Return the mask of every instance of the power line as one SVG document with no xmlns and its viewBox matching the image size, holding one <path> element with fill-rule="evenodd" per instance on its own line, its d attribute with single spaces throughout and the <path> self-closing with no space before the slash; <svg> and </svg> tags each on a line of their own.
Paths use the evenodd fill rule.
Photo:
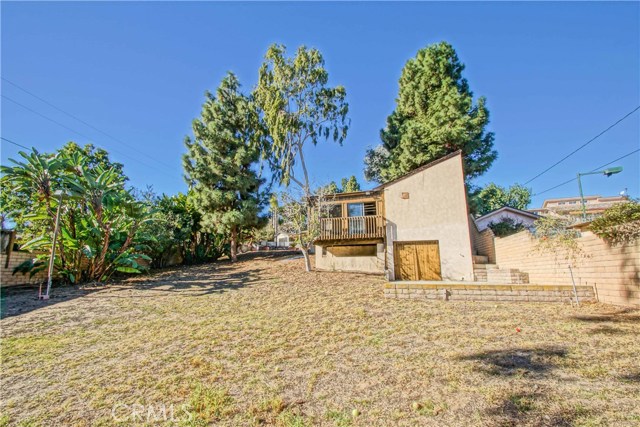
<svg viewBox="0 0 640 427">
<path fill-rule="evenodd" d="M 640 152 L 640 148 L 633 151 L 622 156 L 603 165 L 596 167 L 589 172 L 594 172 L 598 170 L 608 166 L 618 161 L 634 154 Z M 533 196 L 537 196 L 545 193 L 565 185 L 577 180 L 577 177 L 576 177 L 554 186 L 545 190 L 532 195 Z"/>
<path fill-rule="evenodd" d="M 172 167 L 140 150 L 124 142 L 104 131 L 81 119 L 70 112 L 66 111 L 43 98 L 39 96 L 19 85 L 1 76 L 2 80 L 12 85 L 22 91 L 37 99 L 55 109 L 85 125 L 127 148 L 132 150 L 165 167 L 170 168 Z"/>
<path fill-rule="evenodd" d="M 58 125 L 90 141 L 94 139 L 90 137 L 51 118 L 38 112 L 23 104 L 3 94 L 2 93 L 1 97 L 6 99 L 42 118 Z M 110 150 L 130 159 L 146 167 L 158 170 L 165 173 L 166 171 L 145 163 L 134 157 L 128 155 L 118 150 L 112 149 Z"/>
<path fill-rule="evenodd" d="M 640 106 L 638 106 L 623 117 L 614 123 L 594 137 L 552 165 L 535 176 L 524 183 L 525 185 L 531 182 L 547 172 L 577 152 L 585 147 L 611 129 L 631 115 L 640 109 Z"/>
<path fill-rule="evenodd" d="M 30 148 L 23 145 L 15 142 L 4 137 L 0 137 L 3 140 L 10 143 L 11 144 L 21 147 L 25 149 L 30 150 Z"/>
</svg>

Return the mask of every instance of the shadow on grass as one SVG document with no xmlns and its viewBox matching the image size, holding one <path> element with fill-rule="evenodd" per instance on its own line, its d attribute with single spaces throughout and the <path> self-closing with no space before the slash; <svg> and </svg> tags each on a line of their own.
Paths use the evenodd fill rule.
<svg viewBox="0 0 640 427">
<path fill-rule="evenodd" d="M 16 285 L 18 286 L 0 287 L 0 318 L 4 318 L 24 314 L 48 306 L 86 296 L 100 289 L 96 288 L 80 287 L 68 285 L 59 285 L 52 287 L 49 300 L 38 300 L 39 285 Z"/>
<path fill-rule="evenodd" d="M 623 382 L 640 383 L 640 370 L 637 370 L 637 371 L 626 374 L 619 377 Z"/>
<path fill-rule="evenodd" d="M 618 335 L 626 335 L 632 333 L 631 331 L 623 329 L 617 328 L 612 327 L 607 325 L 599 325 L 587 331 L 588 335 L 611 335 L 609 336 Z"/>
<path fill-rule="evenodd" d="M 573 426 L 578 418 L 583 417 L 587 414 L 587 410 L 579 407 L 563 406 L 556 406 L 552 408 L 547 407 L 549 401 L 548 396 L 542 393 L 518 392 L 513 392 L 506 395 L 499 400 L 497 404 L 487 410 L 486 413 L 489 419 L 483 424 L 489 426 L 564 426 Z"/>
<path fill-rule="evenodd" d="M 246 267 L 254 260 L 282 260 L 298 255 L 299 251 L 278 250 L 241 254 L 237 263 L 225 260 L 204 264 L 167 268 L 104 286 L 77 286 L 65 285 L 52 287 L 51 298 L 46 301 L 38 300 L 38 285 L 30 285 L 6 287 L 0 288 L 0 314 L 1 318 L 19 315 L 59 303 L 86 296 L 95 292 L 104 292 L 99 298 L 153 298 L 163 295 L 179 294 L 183 296 L 200 296 L 237 290 L 270 279 L 261 274 L 263 269 L 256 267 Z M 131 290 L 148 292 L 136 292 L 132 297 L 124 293 Z"/>
<path fill-rule="evenodd" d="M 571 316 L 572 319 L 583 322 L 602 322 L 625 323 L 635 323 L 640 322 L 640 310 L 630 308 L 626 308 L 614 312 L 592 315 L 577 315 Z"/>
<path fill-rule="evenodd" d="M 466 356 L 460 357 L 459 360 L 473 361 L 478 362 L 478 370 L 490 375 L 508 376 L 534 374 L 542 375 L 554 369 L 558 360 L 565 357 L 567 354 L 566 348 L 556 347 L 543 347 L 539 348 L 523 348 L 489 351 L 481 352 Z"/>
</svg>

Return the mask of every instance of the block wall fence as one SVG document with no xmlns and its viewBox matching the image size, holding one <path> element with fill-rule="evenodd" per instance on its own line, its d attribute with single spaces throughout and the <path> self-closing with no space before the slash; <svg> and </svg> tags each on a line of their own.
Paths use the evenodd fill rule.
<svg viewBox="0 0 640 427">
<path fill-rule="evenodd" d="M 16 273 L 14 276 L 12 274 L 15 267 L 28 260 L 35 258 L 35 254 L 22 251 L 13 251 L 10 256 L 9 265 L 5 269 L 7 257 L 5 253 L 0 254 L 0 284 L 2 287 L 27 284 L 37 284 L 47 280 L 47 270 L 40 271 L 31 278 L 30 279 L 29 274 Z"/>
<path fill-rule="evenodd" d="M 580 252 L 571 263 L 576 286 L 593 286 L 597 300 L 606 303 L 640 307 L 640 241 L 630 245 L 612 246 L 587 230 L 577 239 Z M 495 246 L 496 262 L 501 269 L 515 268 L 529 274 L 529 282 L 533 284 L 550 285 L 572 285 L 571 276 L 568 266 L 570 262 L 564 252 L 556 253 L 537 250 L 536 240 L 527 230 L 513 235 L 502 238 L 495 238 Z"/>
</svg>

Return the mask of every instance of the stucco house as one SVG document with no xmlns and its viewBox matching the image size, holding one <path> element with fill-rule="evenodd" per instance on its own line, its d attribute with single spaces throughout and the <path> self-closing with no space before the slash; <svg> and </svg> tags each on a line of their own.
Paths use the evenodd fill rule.
<svg viewBox="0 0 640 427">
<path fill-rule="evenodd" d="M 508 219 L 512 220 L 517 224 L 521 224 L 525 227 L 528 228 L 532 227 L 534 223 L 540 216 L 534 213 L 514 208 L 507 206 L 500 208 L 474 219 L 476 226 L 480 232 L 488 228 L 491 223 L 499 223 Z"/>
<path fill-rule="evenodd" d="M 321 235 L 316 241 L 316 269 L 354 271 L 385 274 L 389 280 L 439 280 L 474 281 L 474 271 L 470 230 L 471 225 L 465 189 L 462 153 L 457 151 L 416 169 L 406 175 L 368 191 L 338 194 L 332 199 L 329 217 L 321 219 Z"/>
</svg>

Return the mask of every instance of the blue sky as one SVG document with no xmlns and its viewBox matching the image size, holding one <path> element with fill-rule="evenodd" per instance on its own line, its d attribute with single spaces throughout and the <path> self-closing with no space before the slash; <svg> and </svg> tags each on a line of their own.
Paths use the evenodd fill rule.
<svg viewBox="0 0 640 427">
<path fill-rule="evenodd" d="M 171 194 L 185 189 L 181 167 L 184 136 L 190 133 L 190 123 L 199 113 L 205 89 L 213 90 L 228 69 L 236 72 L 247 91 L 254 85 L 261 60 L 270 43 L 284 43 L 292 51 L 301 43 L 321 49 L 332 83 L 345 85 L 350 105 L 351 130 L 343 147 L 328 142 L 308 149 L 307 156 L 314 181 L 319 184 L 354 174 L 362 181 L 364 151 L 379 142 L 379 132 L 393 108 L 402 66 L 421 48 L 444 39 L 453 44 L 467 68 L 465 74 L 475 94 L 487 97 L 499 158 L 478 183 L 494 182 L 503 185 L 526 181 L 640 105 L 640 3 L 620 3 L 281 3 L 125 3 L 71 2 L 25 3 L 1 2 L 2 76 L 117 139 L 119 143 L 2 81 L 1 94 L 68 127 L 62 127 L 2 97 L 2 137 L 49 152 L 71 139 L 81 144 L 92 142 L 109 150 L 113 158 L 123 163 L 133 185 Z M 617 158 L 640 147 L 639 111 L 569 159 L 529 184 L 535 194 Z M 640 194 L 640 152 L 617 162 L 625 171 L 609 178 L 594 176 L 584 178 L 585 193 L 611 195 L 627 188 L 632 197 Z M 532 208 L 540 204 L 544 198 L 577 195 L 577 185 L 572 183 L 533 198 Z M 3 165 L 21 149 L 3 141 L 1 158 Z"/>
</svg>

